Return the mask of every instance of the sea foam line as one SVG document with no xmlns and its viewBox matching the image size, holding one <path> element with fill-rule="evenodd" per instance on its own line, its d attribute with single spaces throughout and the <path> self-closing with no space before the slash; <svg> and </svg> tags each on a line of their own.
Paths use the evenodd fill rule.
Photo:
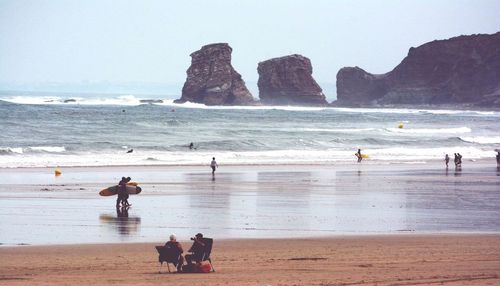
<svg viewBox="0 0 500 286">
<path fill-rule="evenodd" d="M 318 150 L 291 150 L 228 152 L 170 151 L 145 151 L 135 148 L 133 153 L 125 154 L 122 150 L 114 152 L 100 153 L 39 153 L 5 154 L 1 156 L 0 168 L 33 167 L 76 166 L 124 166 L 129 165 L 133 166 L 142 165 L 208 165 L 212 157 L 216 157 L 220 165 L 270 165 L 281 164 L 285 165 L 292 164 L 324 164 L 348 162 L 355 162 L 354 150 L 340 150 L 336 149 Z M 472 147 L 451 146 L 436 148 L 396 148 L 362 149 L 362 153 L 369 155 L 369 161 L 404 162 L 410 162 L 432 160 L 442 160 L 445 154 L 461 153 L 465 160 L 495 157 L 493 151 Z"/>
</svg>

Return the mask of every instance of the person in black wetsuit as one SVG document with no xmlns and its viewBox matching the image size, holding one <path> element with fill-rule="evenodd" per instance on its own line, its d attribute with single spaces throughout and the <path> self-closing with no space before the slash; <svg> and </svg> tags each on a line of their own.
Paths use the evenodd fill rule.
<svg viewBox="0 0 500 286">
<path fill-rule="evenodd" d="M 119 208 L 123 200 L 124 195 L 126 192 L 126 188 L 127 178 L 124 177 L 123 176 L 118 184 L 117 198 L 116 203 L 116 208 Z"/>
</svg>

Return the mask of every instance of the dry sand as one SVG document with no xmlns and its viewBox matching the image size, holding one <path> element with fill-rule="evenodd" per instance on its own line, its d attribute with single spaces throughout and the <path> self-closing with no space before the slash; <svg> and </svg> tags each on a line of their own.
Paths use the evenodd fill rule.
<svg viewBox="0 0 500 286">
<path fill-rule="evenodd" d="M 207 274 L 159 274 L 157 256 L 154 246 L 161 243 L 47 246 L 0 247 L 0 285 L 191 285 L 378 285 L 500 285 L 500 235 L 426 235 L 402 234 L 379 236 L 342 236 L 329 238 L 280 240 L 231 240 L 215 241 L 212 258 L 216 272 Z M 189 247 L 189 242 L 183 241 L 184 248 Z"/>
</svg>

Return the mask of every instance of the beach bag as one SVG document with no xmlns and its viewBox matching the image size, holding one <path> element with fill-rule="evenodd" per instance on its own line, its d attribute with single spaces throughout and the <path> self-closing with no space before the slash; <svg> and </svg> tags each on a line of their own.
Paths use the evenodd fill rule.
<svg viewBox="0 0 500 286">
<path fill-rule="evenodd" d="M 212 269 L 211 265 L 207 262 L 202 262 L 198 264 L 197 263 L 198 272 L 201 273 L 208 273 L 212 271 Z"/>
</svg>

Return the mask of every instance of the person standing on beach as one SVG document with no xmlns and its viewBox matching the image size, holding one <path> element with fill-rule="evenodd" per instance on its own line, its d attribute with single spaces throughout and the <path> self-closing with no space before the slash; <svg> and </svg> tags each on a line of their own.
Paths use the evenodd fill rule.
<svg viewBox="0 0 500 286">
<path fill-rule="evenodd" d="M 359 148 L 356 154 L 357 158 L 358 158 L 357 162 L 360 163 L 362 160 L 362 156 L 361 151 Z"/>
<path fill-rule="evenodd" d="M 218 165 L 216 161 L 215 162 L 215 157 L 213 157 L 210 165 L 212 170 L 212 173 L 213 177 L 216 169 L 217 167 L 218 169 Z"/>
<path fill-rule="evenodd" d="M 500 151 L 497 151 L 496 159 L 497 165 L 497 167 L 500 167 Z"/>
<path fill-rule="evenodd" d="M 462 155 L 459 153 L 457 153 L 458 163 L 458 167 L 461 167 L 462 161 Z"/>
<path fill-rule="evenodd" d="M 448 168 L 449 161 L 450 159 L 448 154 L 445 155 L 445 160 L 446 168 Z"/>
<path fill-rule="evenodd" d="M 454 163 L 457 168 L 458 166 L 458 158 L 457 153 L 454 153 Z"/>
</svg>

